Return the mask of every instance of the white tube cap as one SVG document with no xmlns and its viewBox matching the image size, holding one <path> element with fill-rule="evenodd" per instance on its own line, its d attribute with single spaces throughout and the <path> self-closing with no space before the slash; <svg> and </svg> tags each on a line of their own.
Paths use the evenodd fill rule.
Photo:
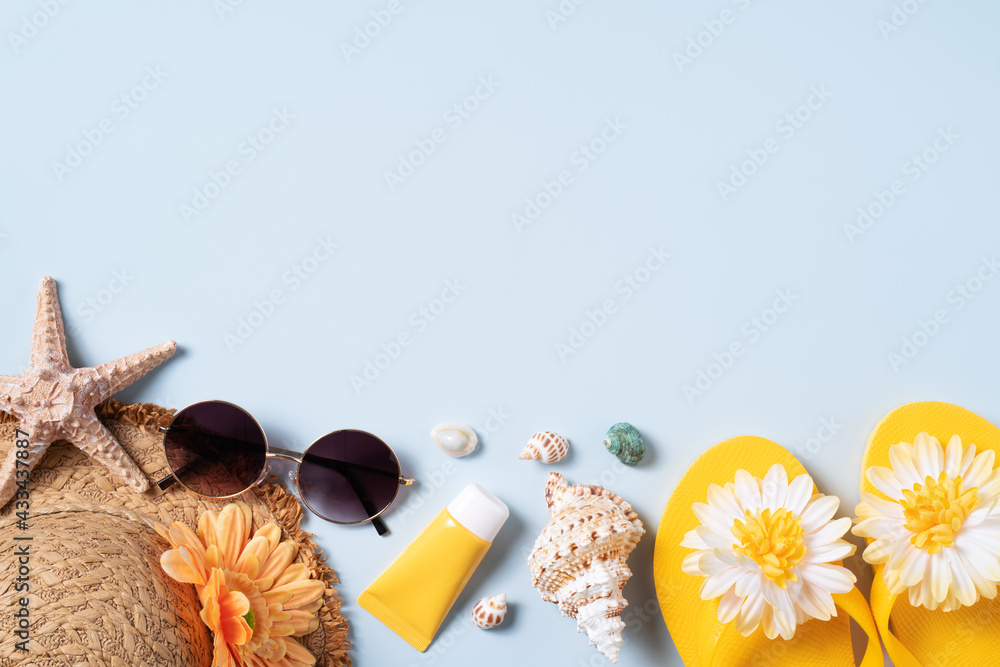
<svg viewBox="0 0 1000 667">
<path fill-rule="evenodd" d="M 447 506 L 447 510 L 457 522 L 482 539 L 488 542 L 492 542 L 510 514 L 507 506 L 495 496 L 479 484 L 472 483 L 465 487 L 455 499 Z"/>
</svg>

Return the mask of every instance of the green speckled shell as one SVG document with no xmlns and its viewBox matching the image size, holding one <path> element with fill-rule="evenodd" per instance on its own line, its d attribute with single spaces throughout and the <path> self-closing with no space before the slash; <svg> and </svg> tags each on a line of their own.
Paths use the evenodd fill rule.
<svg viewBox="0 0 1000 667">
<path fill-rule="evenodd" d="M 608 451 L 615 455 L 625 465 L 634 466 L 641 461 L 645 453 L 645 445 L 643 437 L 635 427 L 627 423 L 616 423 L 608 430 L 607 435 L 603 442 Z"/>
</svg>

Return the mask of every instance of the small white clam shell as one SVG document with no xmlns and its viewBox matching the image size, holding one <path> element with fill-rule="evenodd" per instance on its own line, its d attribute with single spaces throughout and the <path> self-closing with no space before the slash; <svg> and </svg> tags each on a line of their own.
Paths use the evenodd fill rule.
<svg viewBox="0 0 1000 667">
<path fill-rule="evenodd" d="M 495 596 L 482 598 L 475 605 L 472 612 L 473 621 L 480 629 L 491 629 L 501 624 L 505 618 L 507 611 L 506 594 L 502 593 Z"/>
<path fill-rule="evenodd" d="M 550 431 L 545 431 L 533 434 L 518 458 L 522 460 L 537 460 L 547 464 L 558 462 L 566 456 L 569 450 L 569 442 L 565 437 Z"/>
<path fill-rule="evenodd" d="M 431 430 L 430 435 L 442 451 L 453 457 L 460 457 L 468 455 L 477 447 L 478 439 L 473 429 L 463 424 L 454 422 L 446 422 L 436 426 Z"/>
</svg>

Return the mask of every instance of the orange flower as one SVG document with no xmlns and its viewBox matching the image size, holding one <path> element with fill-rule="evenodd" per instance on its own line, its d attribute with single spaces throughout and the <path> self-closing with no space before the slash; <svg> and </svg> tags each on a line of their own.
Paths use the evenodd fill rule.
<svg viewBox="0 0 1000 667">
<path fill-rule="evenodd" d="M 245 617 L 250 610 L 250 603 L 246 596 L 238 591 L 230 591 L 225 584 L 223 570 L 214 569 L 207 584 L 203 587 L 199 595 L 203 606 L 199 615 L 214 634 L 214 648 L 213 665 L 228 667 L 241 664 L 234 657 L 228 645 L 243 645 L 251 638 L 252 630 Z"/>
<path fill-rule="evenodd" d="M 221 512 L 207 511 L 199 518 L 197 534 L 184 523 L 176 522 L 167 528 L 158 523 L 153 528 L 174 547 L 161 555 L 161 565 L 166 573 L 179 582 L 194 584 L 202 602 L 201 618 L 212 631 L 214 639 L 213 667 L 307 667 L 315 664 L 315 658 L 292 637 L 302 636 L 317 630 L 319 622 L 315 612 L 322 606 L 326 584 L 310 577 L 310 570 L 303 563 L 293 563 L 298 547 L 292 539 L 280 542 L 281 530 L 272 522 L 253 532 L 249 505 L 239 502 L 226 505 Z"/>
</svg>

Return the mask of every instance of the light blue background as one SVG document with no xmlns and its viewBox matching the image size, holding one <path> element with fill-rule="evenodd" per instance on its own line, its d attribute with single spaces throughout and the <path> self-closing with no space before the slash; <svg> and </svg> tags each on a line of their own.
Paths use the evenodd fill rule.
<svg viewBox="0 0 1000 667">
<path fill-rule="evenodd" d="M 633 558 L 622 665 L 681 664 L 656 608 L 651 566 L 656 525 L 675 482 L 700 451 L 735 434 L 764 435 L 798 452 L 822 490 L 842 496 L 845 514 L 855 506 L 863 442 L 882 414 L 908 401 L 932 399 L 959 403 L 996 422 L 997 333 L 1000 280 L 974 282 L 982 260 L 1000 250 L 997 226 L 999 7 L 990 2 L 904 2 L 913 13 L 888 32 L 895 5 L 888 0 L 828 4 L 792 2 L 613 3 L 590 0 L 553 25 L 558 3 L 401 2 L 390 23 L 349 59 L 342 50 L 389 3 L 246 2 L 226 12 L 211 3 L 68 3 L 46 19 L 37 0 L 10 0 L 0 14 L 0 170 L 4 324 L 0 329 L 0 372 L 18 373 L 26 366 L 36 286 L 46 272 L 58 279 L 74 365 L 94 365 L 170 338 L 179 343 L 178 356 L 119 396 L 176 407 L 208 397 L 233 401 L 258 416 L 274 444 L 301 450 L 322 433 L 347 426 L 371 430 L 390 442 L 420 486 L 405 490 L 387 519 L 392 535 L 308 521 L 339 573 L 356 665 L 601 665 L 604 659 L 531 586 L 525 556 L 547 517 L 541 492 L 550 467 L 516 458 L 531 433 L 551 428 L 572 440 L 571 457 L 553 468 L 575 483 L 603 479 L 636 507 L 648 530 Z M 508 502 L 512 517 L 428 652 L 420 656 L 355 604 L 356 597 L 464 485 L 475 480 Z M 620 472 L 600 444 L 606 427 L 624 419 L 645 432 L 651 450 L 642 466 Z M 427 436 L 436 422 L 468 422 L 488 441 L 452 467 Z M 476 598 L 506 591 L 512 610 L 505 627 L 487 634 L 471 627 L 468 613 Z M 565 169 L 573 180 L 531 225 L 518 230 L 511 218 Z M 897 178 L 906 191 L 853 243 L 844 229 Z M 438 127 L 445 141 L 394 190 L 384 176 Z M 717 185 L 770 138 L 779 148 L 724 202 Z M 350 379 L 402 332 L 411 340 L 371 384 L 356 392 Z M 198 216 L 180 213 L 231 159 L 241 169 Z M 227 345 L 226 338 L 275 289 L 283 300 L 245 342 Z M 909 361 L 894 368 L 889 357 L 941 309 L 947 319 Z M 107 118 L 114 129 L 68 174 L 53 166 Z M 266 126 L 276 108 L 295 116 L 252 161 L 240 143 Z M 915 182 L 906 164 L 948 129 L 959 136 Z M 583 172 L 577 154 L 612 119 L 627 126 Z M 481 76 L 500 84 L 457 128 L 444 114 L 477 90 Z M 340 247 L 299 286 L 286 274 L 312 254 L 320 236 Z M 651 246 L 671 255 L 628 299 L 618 282 L 644 265 Z M 830 93 L 791 136 L 775 124 L 807 102 L 813 87 Z M 790 290 L 797 300 L 752 341 L 753 317 L 766 317 L 777 290 Z M 451 280 L 463 286 L 459 297 L 423 329 L 418 319 Z M 746 350 L 727 369 L 710 366 L 736 340 Z M 592 334 L 577 352 L 559 355 L 575 327 Z M 616 309 L 599 327 L 581 326 L 609 298 Z M 691 63 L 677 67 L 689 39 L 707 44 Z M 716 376 L 702 395 L 686 398 L 701 371 Z M 954 290 L 972 279 L 975 298 L 961 301 Z M 167 74 L 140 91 L 147 67 Z M 503 423 L 489 434 L 490 410 L 503 414 Z M 840 425 L 820 444 L 824 419 Z M 123 93 L 136 107 L 123 117 Z"/>
</svg>

